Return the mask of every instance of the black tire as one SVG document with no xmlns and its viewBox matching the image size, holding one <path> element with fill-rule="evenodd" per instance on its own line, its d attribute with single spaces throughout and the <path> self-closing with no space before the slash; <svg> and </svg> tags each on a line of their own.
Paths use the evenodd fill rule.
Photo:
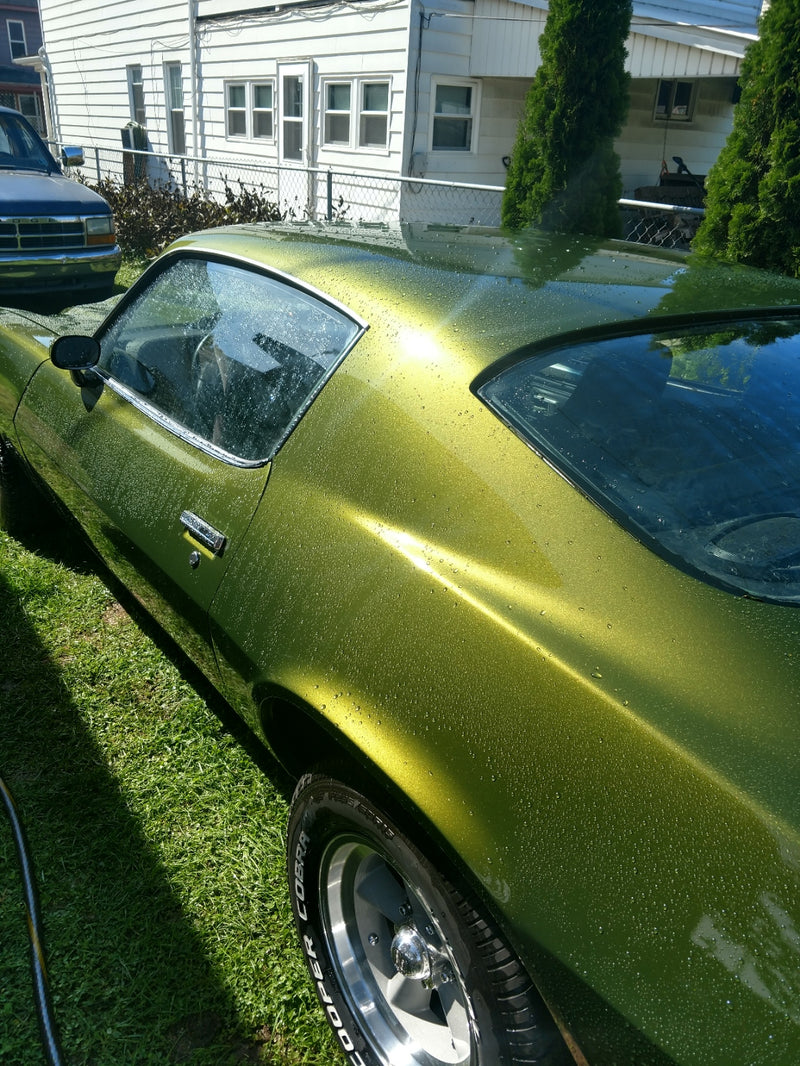
<svg viewBox="0 0 800 1066">
<path fill-rule="evenodd" d="M 504 1066 L 561 1065 L 572 1061 L 547 1010 L 519 960 L 496 929 L 440 873 L 398 827 L 361 794 L 331 778 L 311 774 L 299 781 L 293 801 L 288 833 L 288 868 L 293 910 L 301 944 L 325 1014 L 351 1066 Z"/>
</svg>

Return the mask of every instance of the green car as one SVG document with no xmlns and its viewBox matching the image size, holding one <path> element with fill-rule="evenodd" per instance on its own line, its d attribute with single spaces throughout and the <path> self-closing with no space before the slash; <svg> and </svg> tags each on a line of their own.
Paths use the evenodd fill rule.
<svg viewBox="0 0 800 1066">
<path fill-rule="evenodd" d="M 199 666 L 298 782 L 289 825 L 288 873 L 297 930 L 322 1007 L 350 1066 L 586 1066 L 798 1066 L 800 1047 L 800 283 L 615 243 L 420 227 L 385 231 L 281 225 L 233 227 L 181 238 L 155 262 L 92 336 L 62 335 L 24 315 L 8 316 L 0 336 L 0 434 L 3 440 L 3 516 L 12 524 L 30 504 L 24 478 L 43 484 L 75 518 L 107 564 Z"/>
</svg>

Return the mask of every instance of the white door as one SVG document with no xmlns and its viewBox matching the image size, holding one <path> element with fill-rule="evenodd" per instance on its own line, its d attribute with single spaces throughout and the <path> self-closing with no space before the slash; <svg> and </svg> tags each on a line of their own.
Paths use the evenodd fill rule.
<svg viewBox="0 0 800 1066">
<path fill-rule="evenodd" d="M 311 192 L 311 176 L 308 169 L 311 164 L 310 130 L 311 90 L 311 61 L 278 64 L 278 119 L 279 191 L 280 208 L 293 218 L 302 219 L 312 217 Z"/>
</svg>

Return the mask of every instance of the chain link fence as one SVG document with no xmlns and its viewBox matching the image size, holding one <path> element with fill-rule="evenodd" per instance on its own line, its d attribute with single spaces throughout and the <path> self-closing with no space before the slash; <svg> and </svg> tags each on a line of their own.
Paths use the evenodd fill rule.
<svg viewBox="0 0 800 1066">
<path fill-rule="evenodd" d="M 333 221 L 374 224 L 391 222 L 489 226 L 499 226 L 503 187 L 458 183 L 421 178 L 394 178 L 363 172 L 297 167 L 281 167 L 266 162 L 157 154 L 152 152 L 95 146 L 84 147 L 85 163 L 80 175 L 89 182 L 107 179 L 124 183 L 143 181 L 175 187 L 187 195 L 199 190 L 224 202 L 226 195 L 250 192 L 273 204 L 282 218 L 297 221 Z M 687 249 L 704 213 L 702 208 L 624 199 L 621 205 L 626 240 L 676 249 Z"/>
<path fill-rule="evenodd" d="M 683 250 L 687 251 L 705 213 L 704 208 L 644 201 L 623 199 L 619 201 L 622 213 L 624 238 L 633 242 Z"/>
</svg>

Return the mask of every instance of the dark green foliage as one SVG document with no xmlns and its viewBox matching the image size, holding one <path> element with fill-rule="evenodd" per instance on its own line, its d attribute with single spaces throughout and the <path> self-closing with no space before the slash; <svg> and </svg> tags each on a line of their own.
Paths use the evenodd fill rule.
<svg viewBox="0 0 800 1066">
<path fill-rule="evenodd" d="M 760 38 L 749 46 L 742 68 L 741 95 L 730 136 L 708 178 L 707 214 L 692 245 L 695 251 L 774 270 L 796 277 L 800 276 L 800 0 L 774 0 L 760 22 Z"/>
<path fill-rule="evenodd" d="M 617 202 L 622 192 L 619 161 L 612 144 L 627 115 L 629 77 L 624 68 L 631 13 L 631 0 L 552 0 L 540 44 L 542 61 L 529 91 L 510 162 L 502 210 L 503 224 L 515 229 L 532 224 L 551 230 L 609 236 L 618 235 L 620 224 Z"/>
<path fill-rule="evenodd" d="M 92 185 L 110 204 L 115 216 L 119 242 L 126 257 L 152 257 L 178 237 L 194 231 L 233 223 L 282 220 L 283 216 L 274 202 L 268 199 L 263 190 L 254 190 L 243 185 L 236 191 L 225 182 L 225 202 L 213 198 L 205 189 L 198 187 L 186 191 L 172 184 L 151 185 L 145 180 L 124 184 L 105 179 Z"/>
</svg>

